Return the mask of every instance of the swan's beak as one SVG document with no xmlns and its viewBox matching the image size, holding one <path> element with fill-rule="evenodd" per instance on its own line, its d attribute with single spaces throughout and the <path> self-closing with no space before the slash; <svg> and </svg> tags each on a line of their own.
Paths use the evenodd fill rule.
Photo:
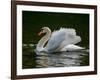
<svg viewBox="0 0 100 80">
<path fill-rule="evenodd" d="M 41 30 L 38 34 L 39 37 L 42 33 L 42 32 Z"/>
</svg>

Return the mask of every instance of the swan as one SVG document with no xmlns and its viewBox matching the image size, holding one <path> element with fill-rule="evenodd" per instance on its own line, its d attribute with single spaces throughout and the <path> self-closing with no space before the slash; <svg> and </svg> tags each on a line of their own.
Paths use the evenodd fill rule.
<svg viewBox="0 0 100 80">
<path fill-rule="evenodd" d="M 76 36 L 76 32 L 75 29 L 71 28 L 61 28 L 58 30 L 51 32 L 50 28 L 48 27 L 43 27 L 42 29 L 38 34 L 39 36 L 44 33 L 47 33 L 41 38 L 43 39 L 40 39 L 36 47 L 36 51 L 41 52 L 43 51 L 49 53 L 63 51 L 71 51 L 84 49 L 85 48 L 75 45 L 75 44 L 81 41 L 81 37 L 77 35 Z"/>
</svg>

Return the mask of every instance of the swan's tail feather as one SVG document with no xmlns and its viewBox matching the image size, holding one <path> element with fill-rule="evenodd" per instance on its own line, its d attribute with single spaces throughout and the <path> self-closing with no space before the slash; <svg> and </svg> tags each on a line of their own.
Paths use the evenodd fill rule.
<svg viewBox="0 0 100 80">
<path fill-rule="evenodd" d="M 58 53 L 69 52 L 89 52 L 89 49 L 82 49 L 80 50 L 79 48 L 79 50 L 67 51 L 69 50 L 65 51 L 56 51 L 52 53 Z"/>
</svg>

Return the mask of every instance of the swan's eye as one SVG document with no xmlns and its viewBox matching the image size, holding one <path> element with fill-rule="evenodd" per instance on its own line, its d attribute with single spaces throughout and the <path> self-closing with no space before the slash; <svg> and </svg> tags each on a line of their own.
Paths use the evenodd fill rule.
<svg viewBox="0 0 100 80">
<path fill-rule="evenodd" d="M 45 33 L 45 30 L 42 30 L 42 33 Z"/>
</svg>

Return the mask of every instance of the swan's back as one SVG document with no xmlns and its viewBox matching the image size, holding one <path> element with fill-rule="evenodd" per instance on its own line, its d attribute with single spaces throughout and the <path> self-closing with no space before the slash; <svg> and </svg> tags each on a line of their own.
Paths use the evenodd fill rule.
<svg viewBox="0 0 100 80">
<path fill-rule="evenodd" d="M 81 41 L 81 40 L 80 36 L 77 36 L 76 33 L 75 29 L 67 28 L 62 28 L 59 30 L 57 30 L 53 32 L 52 33 L 51 37 L 46 46 L 46 50 L 50 52 L 51 51 L 60 51 L 60 49 L 61 49 L 65 46 L 71 44 L 75 44 Z"/>
</svg>

